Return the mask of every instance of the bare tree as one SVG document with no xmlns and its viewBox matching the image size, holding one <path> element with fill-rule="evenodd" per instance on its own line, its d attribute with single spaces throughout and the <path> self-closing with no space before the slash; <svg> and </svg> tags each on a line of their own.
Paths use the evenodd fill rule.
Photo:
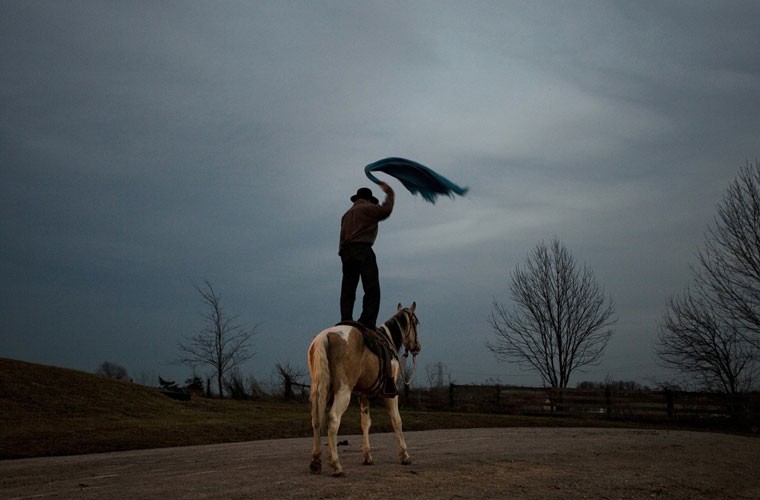
<svg viewBox="0 0 760 500">
<path fill-rule="evenodd" d="M 741 167 L 738 177 L 730 185 L 718 207 L 718 215 L 708 228 L 704 247 L 699 250 L 697 265 L 692 267 L 693 284 L 680 296 L 669 299 L 662 319 L 656 352 L 663 364 L 681 373 L 695 377 L 702 387 L 732 394 L 750 389 L 760 372 L 758 357 L 760 353 L 760 164 Z"/>
<path fill-rule="evenodd" d="M 549 246 L 541 242 L 529 256 L 524 267 L 517 266 L 511 274 L 510 289 L 515 306 L 509 310 L 494 300 L 490 322 L 495 334 L 495 340 L 486 344 L 499 361 L 515 361 L 538 371 L 545 382 L 552 387 L 566 388 L 573 370 L 597 363 L 612 334 L 614 307 L 612 300 L 607 298 L 588 268 L 577 268 L 573 256 L 556 237 Z"/>
<path fill-rule="evenodd" d="M 237 400 L 246 400 L 251 398 L 251 396 L 248 392 L 244 378 L 239 369 L 234 369 L 225 379 L 225 386 L 231 398 Z"/>
<path fill-rule="evenodd" d="M 427 364 L 425 368 L 428 384 L 428 388 L 433 389 L 440 389 L 444 388 L 451 383 L 451 374 L 447 366 L 440 361 L 433 365 Z"/>
<path fill-rule="evenodd" d="M 277 362 L 275 368 L 276 372 L 282 380 L 283 394 L 284 399 L 295 399 L 296 397 L 292 387 L 295 385 L 303 387 L 302 380 L 308 373 L 305 369 L 301 368 L 295 367 L 289 363 L 282 365 L 284 364 Z"/>
<path fill-rule="evenodd" d="M 659 358 L 664 365 L 686 375 L 694 376 L 702 388 L 733 394 L 739 393 L 750 389 L 757 372 L 754 349 L 752 345 L 745 341 L 735 323 L 728 317 L 723 316 L 703 295 L 704 291 L 697 286 L 697 290 L 687 289 L 681 297 L 669 299 L 661 325 L 656 352 Z"/>
<path fill-rule="evenodd" d="M 699 253 L 699 268 L 693 271 L 696 283 L 705 291 L 704 296 L 721 316 L 730 317 L 746 340 L 760 349 L 760 162 L 753 165 L 747 164 L 741 168 L 738 177 L 732 182 L 718 207 L 718 214 L 713 225 L 708 228 L 705 246 Z"/>
<path fill-rule="evenodd" d="M 205 281 L 205 287 L 195 287 L 201 296 L 206 309 L 204 316 L 206 324 L 199 334 L 185 338 L 186 342 L 177 344 L 181 354 L 175 363 L 188 365 L 194 368 L 203 365 L 210 366 L 214 371 L 220 397 L 223 397 L 223 391 L 225 375 L 234 371 L 239 365 L 253 357 L 255 353 L 250 350 L 252 339 L 255 333 L 255 328 L 246 329 L 237 323 L 237 316 L 228 316 L 221 306 L 221 300 L 210 282 Z"/>
<path fill-rule="evenodd" d="M 96 371 L 96 374 L 119 380 L 128 379 L 127 369 L 123 366 L 119 364 L 107 361 L 103 361 Z"/>
</svg>

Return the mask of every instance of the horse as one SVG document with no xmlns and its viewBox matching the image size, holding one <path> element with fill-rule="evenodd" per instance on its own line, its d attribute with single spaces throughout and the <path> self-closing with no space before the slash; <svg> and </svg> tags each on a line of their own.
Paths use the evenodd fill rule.
<svg viewBox="0 0 760 500">
<path fill-rule="evenodd" d="M 377 395 L 386 376 L 382 369 L 383 360 L 369 348 L 361 331 L 354 325 L 339 324 L 322 331 L 315 336 L 308 349 L 308 366 L 311 379 L 310 397 L 312 426 L 314 439 L 310 469 L 313 474 L 321 473 L 321 435 L 326 425 L 328 441 L 328 462 L 333 471 L 333 476 L 343 476 L 343 470 L 338 457 L 336 440 L 342 416 L 349 405 L 352 393 L 358 394 L 360 398 L 361 425 L 363 434 L 362 451 L 364 465 L 373 464 L 368 435 L 371 422 L 369 407 L 370 397 Z M 417 338 L 418 319 L 415 314 L 416 301 L 405 309 L 399 302 L 396 314 L 377 329 L 394 353 L 391 365 L 394 382 L 398 380 L 400 369 L 398 354 L 403 346 L 406 356 L 411 352 L 414 362 L 421 348 Z M 411 464 L 402 430 L 402 423 L 398 408 L 398 396 L 383 399 L 397 439 L 400 458 L 403 465 Z M 326 420 L 327 404 L 332 393 L 333 402 Z"/>
</svg>

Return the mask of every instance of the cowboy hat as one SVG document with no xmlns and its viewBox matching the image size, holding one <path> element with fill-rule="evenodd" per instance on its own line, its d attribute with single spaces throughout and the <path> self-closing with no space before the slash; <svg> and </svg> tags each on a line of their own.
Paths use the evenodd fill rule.
<svg viewBox="0 0 760 500">
<path fill-rule="evenodd" d="M 370 201 L 375 204 L 378 204 L 378 199 L 372 195 L 372 191 L 369 188 L 363 187 L 357 190 L 357 193 L 350 198 L 352 202 L 354 202 L 359 199 L 371 200 Z"/>
</svg>

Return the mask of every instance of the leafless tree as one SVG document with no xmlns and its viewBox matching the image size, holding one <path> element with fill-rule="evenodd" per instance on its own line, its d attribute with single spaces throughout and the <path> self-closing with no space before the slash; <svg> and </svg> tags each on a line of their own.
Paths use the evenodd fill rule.
<svg viewBox="0 0 760 500">
<path fill-rule="evenodd" d="M 124 366 L 108 361 L 104 361 L 98 368 L 96 371 L 96 374 L 119 380 L 128 379 L 128 375 L 127 370 Z"/>
<path fill-rule="evenodd" d="M 751 388 L 754 378 L 757 374 L 754 347 L 744 339 L 736 325 L 729 317 L 722 316 L 720 311 L 714 308 L 711 302 L 701 294 L 705 292 L 697 286 L 697 290 L 687 289 L 681 297 L 670 298 L 661 325 L 656 352 L 661 362 L 666 366 L 686 375 L 694 376 L 701 388 L 732 394 L 740 393 Z"/>
<path fill-rule="evenodd" d="M 302 381 L 307 374 L 306 369 L 295 367 L 289 363 L 284 364 L 277 362 L 275 368 L 276 372 L 282 381 L 283 393 L 283 397 L 286 399 L 295 399 L 295 394 L 293 390 L 293 385 L 303 386 Z"/>
<path fill-rule="evenodd" d="M 184 342 L 178 344 L 180 355 L 175 363 L 188 365 L 194 368 L 203 365 L 210 366 L 214 371 L 220 397 L 223 397 L 224 380 L 226 375 L 232 372 L 243 363 L 253 357 L 254 353 L 251 349 L 252 339 L 255 333 L 256 328 L 246 329 L 237 322 L 237 317 L 227 315 L 221 305 L 221 299 L 210 282 L 204 281 L 204 287 L 195 287 L 201 296 L 206 309 L 204 315 L 205 325 L 201 332 L 191 337 L 186 337 Z"/>
<path fill-rule="evenodd" d="M 425 368 L 428 384 L 428 388 L 433 389 L 442 389 L 451 383 L 451 374 L 447 366 L 443 363 L 439 361 L 433 365 L 427 364 Z"/>
<path fill-rule="evenodd" d="M 225 386 L 230 397 L 236 400 L 246 400 L 251 398 L 252 396 L 247 389 L 247 385 L 242 374 L 239 369 L 233 369 L 225 378 Z"/>
<path fill-rule="evenodd" d="M 760 351 L 760 164 L 748 164 L 740 169 L 739 175 L 730 185 L 719 205 L 714 223 L 708 227 L 704 247 L 699 250 L 697 265 L 692 267 L 693 284 L 680 296 L 669 298 L 660 327 L 660 332 L 656 351 L 663 364 L 683 374 L 695 376 L 703 388 L 734 394 L 750 389 L 760 373 L 758 362 Z"/>
<path fill-rule="evenodd" d="M 614 304 L 604 293 L 587 267 L 578 268 L 573 257 L 556 237 L 548 246 L 541 241 L 529 256 L 524 266 L 517 266 L 511 274 L 510 289 L 515 306 L 509 310 L 494 300 L 490 322 L 496 339 L 486 344 L 499 361 L 513 361 L 537 370 L 547 385 L 559 388 L 567 387 L 572 372 L 581 367 L 597 363 L 612 334 Z"/>
<path fill-rule="evenodd" d="M 699 253 L 699 268 L 693 271 L 697 283 L 705 292 L 705 297 L 721 315 L 729 317 L 736 323 L 740 334 L 756 347 L 760 349 L 760 162 L 753 165 L 747 164 L 741 168 L 738 176 L 730 185 L 722 201 L 718 206 L 718 214 L 713 224 L 708 228 L 705 246 Z"/>
</svg>

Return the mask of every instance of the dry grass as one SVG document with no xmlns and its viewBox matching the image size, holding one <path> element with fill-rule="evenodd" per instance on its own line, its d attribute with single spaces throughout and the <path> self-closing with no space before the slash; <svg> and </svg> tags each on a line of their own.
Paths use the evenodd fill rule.
<svg viewBox="0 0 760 500">
<path fill-rule="evenodd" d="M 157 389 L 77 371 L 0 358 L 0 459 L 72 454 L 282 438 L 311 436 L 309 403 L 289 403 L 277 401 L 239 401 L 198 398 L 183 402 L 168 398 Z M 453 428 L 527 426 L 590 425 L 585 421 L 484 414 L 415 411 L 403 410 L 404 430 L 422 430 Z M 342 421 L 341 435 L 361 433 L 358 409 L 352 404 Z M 373 432 L 387 432 L 392 430 L 385 410 L 377 406 L 373 412 Z M 598 421 L 592 425 L 610 425 Z"/>
<path fill-rule="evenodd" d="M 0 358 L 0 458 L 11 458 L 96 452 L 142 448 L 176 446 L 306 435 L 310 427 L 307 405 L 272 402 L 235 401 L 194 398 L 190 401 L 176 401 L 165 396 L 157 389 L 72 370 L 39 365 Z"/>
</svg>

